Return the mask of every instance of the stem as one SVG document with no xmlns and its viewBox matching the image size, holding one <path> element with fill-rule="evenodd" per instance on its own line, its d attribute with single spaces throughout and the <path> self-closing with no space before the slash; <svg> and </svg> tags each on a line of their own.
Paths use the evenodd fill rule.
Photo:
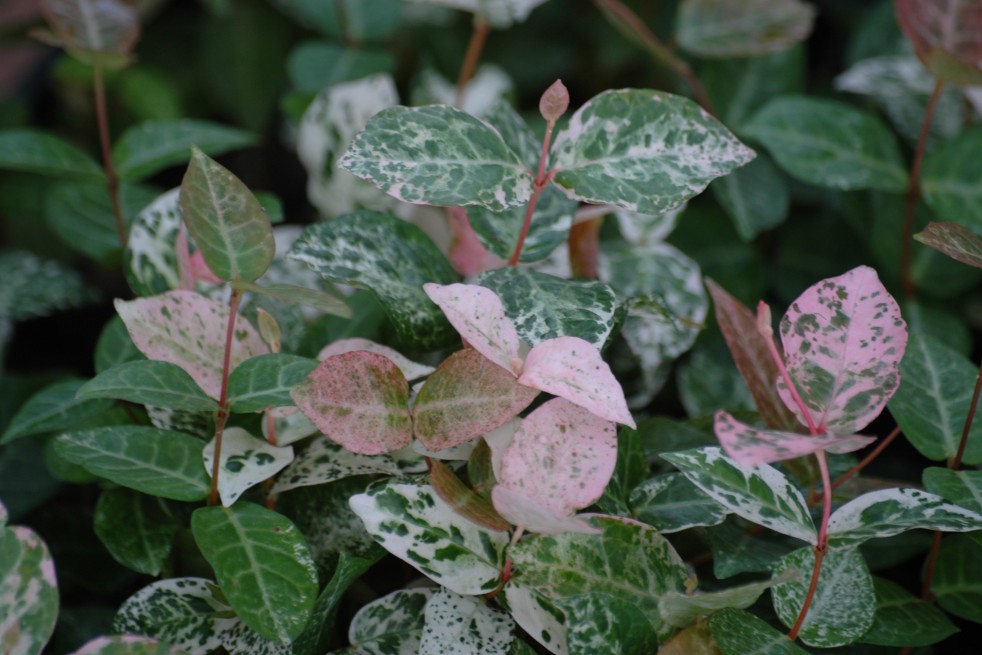
<svg viewBox="0 0 982 655">
<path fill-rule="evenodd" d="M 127 234 L 119 197 L 119 181 L 112 161 L 109 128 L 102 66 L 97 63 L 93 66 L 94 94 L 96 113 L 100 144 L 104 168 L 107 180 L 107 187 L 121 248 L 125 249 L 127 242 Z"/>
<path fill-rule="evenodd" d="M 832 483 L 831 488 L 836 489 L 858 473 L 879 456 L 901 433 L 899 425 L 884 439 L 882 440 L 880 444 L 857 464 L 839 477 Z"/>
<path fill-rule="evenodd" d="M 953 470 L 957 470 L 960 468 L 962 459 L 966 448 L 968 439 L 982 388 L 982 362 L 980 362 L 980 369 L 977 377 L 972 399 L 968 411 L 957 453 L 953 459 L 949 459 L 948 463 L 948 467 Z"/>
<path fill-rule="evenodd" d="M 555 120 L 547 123 L 542 145 L 538 170 L 533 186 L 533 192 L 526 210 L 521 231 L 515 248 L 507 264 L 514 267 L 518 264 L 522 250 L 530 228 L 535 207 L 539 197 L 552 178 L 552 173 L 546 173 L 547 157 L 552 133 L 555 126 Z"/>
<path fill-rule="evenodd" d="M 788 635 L 792 641 L 796 640 L 816 592 L 823 560 L 827 549 L 827 532 L 831 509 L 831 500 L 832 496 L 830 476 L 827 461 L 824 450 L 820 450 L 815 453 L 820 470 L 823 486 L 823 509 L 821 523 L 819 530 L 817 544 L 815 548 L 815 562 L 809 588 L 802 607 L 795 623 Z"/>
<path fill-rule="evenodd" d="M 466 88 L 474 73 L 490 29 L 488 24 L 481 18 L 477 17 L 474 22 L 474 28 L 466 51 L 465 58 L 458 76 L 454 106 L 461 108 Z"/>
<path fill-rule="evenodd" d="M 213 506 L 219 504 L 218 487 L 222 439 L 223 433 L 228 417 L 228 404 L 227 400 L 228 382 L 230 371 L 230 361 L 235 322 L 242 291 L 233 288 L 229 306 L 229 316 L 226 334 L 219 405 L 216 421 L 215 447 L 212 470 L 212 481 L 208 504 Z"/>
<path fill-rule="evenodd" d="M 935 531 L 930 551 L 925 564 L 925 569 L 924 578 L 922 586 L 922 599 L 928 601 L 933 601 L 933 596 L 931 589 L 932 584 L 943 533 L 940 531 Z"/>
<path fill-rule="evenodd" d="M 905 203 L 902 236 L 901 266 L 903 282 L 903 289 L 905 296 L 912 297 L 916 294 L 911 271 L 912 242 L 916 204 L 920 194 L 919 183 L 920 173 L 932 121 L 944 84 L 943 80 L 937 79 L 927 104 L 911 166 Z"/>
</svg>

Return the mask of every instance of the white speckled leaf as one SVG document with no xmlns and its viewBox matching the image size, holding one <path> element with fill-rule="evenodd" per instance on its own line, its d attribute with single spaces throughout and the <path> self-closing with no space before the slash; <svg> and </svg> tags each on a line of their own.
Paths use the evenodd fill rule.
<svg viewBox="0 0 982 655">
<path fill-rule="evenodd" d="M 777 470 L 765 464 L 751 470 L 746 470 L 728 457 L 717 447 L 705 447 L 680 452 L 662 453 L 662 457 L 674 465 L 697 486 L 719 502 L 731 512 L 760 525 L 812 544 L 816 543 L 817 535 L 813 521 L 803 496 L 790 480 Z"/>
<path fill-rule="evenodd" d="M 54 563 L 46 545 L 34 531 L 24 527 L 0 527 L 0 609 L 0 641 L 5 655 L 31 655 L 42 652 L 55 627 L 59 608 L 59 599 Z"/>
<path fill-rule="evenodd" d="M 843 549 L 830 549 L 824 557 L 816 591 L 799 634 L 800 639 L 807 645 L 823 648 L 842 646 L 857 641 L 872 625 L 876 609 L 876 601 L 872 578 L 862 554 L 855 548 Z M 815 557 L 812 547 L 804 547 L 789 553 L 775 568 L 775 575 L 781 576 L 791 569 L 799 571 L 798 579 L 776 583 L 771 590 L 774 609 L 783 624 L 789 627 L 794 625 L 808 591 Z"/>
<path fill-rule="evenodd" d="M 317 359 L 323 360 L 331 356 L 359 350 L 377 353 L 390 359 L 400 370 L 408 381 L 419 379 L 432 373 L 436 368 L 412 361 L 394 349 L 364 338 L 347 338 L 337 340 L 326 346 L 318 353 Z"/>
<path fill-rule="evenodd" d="M 240 427 L 231 427 L 225 429 L 223 434 L 218 488 L 222 503 L 226 507 L 231 506 L 246 490 L 270 478 L 289 464 L 293 459 L 293 447 L 276 447 L 264 440 L 258 439 Z M 203 450 L 203 460 L 206 471 L 211 473 L 214 461 L 215 443 L 214 438 Z"/>
<path fill-rule="evenodd" d="M 130 228 L 127 245 L 124 255 L 124 270 L 129 286 L 138 296 L 145 297 L 165 292 L 180 287 L 180 277 L 176 247 L 177 237 L 183 219 L 179 202 L 180 188 L 176 188 L 162 194 L 136 216 Z"/>
<path fill-rule="evenodd" d="M 702 57 L 753 57 L 782 51 L 807 38 L 810 33 L 816 11 L 812 6 L 799 0 L 684 0 L 679 7 L 676 22 L 676 36 L 681 46 L 690 52 Z"/>
<path fill-rule="evenodd" d="M 349 628 L 348 638 L 356 653 L 368 655 L 417 655 L 425 621 L 424 607 L 437 591 L 431 588 L 416 588 L 395 591 L 362 607 L 353 618 Z"/>
<path fill-rule="evenodd" d="M 628 500 L 632 514 L 638 519 L 656 528 L 663 534 L 676 532 L 697 526 L 709 526 L 716 525 L 724 521 L 728 513 L 726 509 L 696 486 L 680 473 L 670 473 L 651 477 L 632 489 Z"/>
<path fill-rule="evenodd" d="M 504 550 L 509 540 L 508 533 L 483 529 L 453 511 L 430 486 L 392 482 L 385 482 L 351 498 L 350 505 L 362 520 L 369 533 L 386 549 L 438 583 L 460 594 L 484 594 L 497 588 L 504 563 Z"/>
<path fill-rule="evenodd" d="M 506 29 L 516 22 L 524 22 L 532 10 L 539 5 L 543 4 L 546 0 L 409 0 L 413 2 L 446 6 L 470 12 L 480 16 L 496 29 Z"/>
<path fill-rule="evenodd" d="M 338 166 L 362 178 L 371 180 L 390 195 L 405 202 L 446 206 L 481 205 L 497 212 L 525 203 L 532 194 L 532 177 L 527 165 L 505 143 L 497 131 L 470 115 L 447 105 L 431 105 L 411 108 L 401 106 L 384 109 L 374 116 L 338 161 Z"/>
<path fill-rule="evenodd" d="M 0 291 L 0 319 L 17 321 L 48 315 L 60 310 L 66 310 L 95 300 L 98 295 L 94 289 L 86 285 L 81 276 L 69 267 L 56 260 L 42 259 L 27 251 L 13 251 L 5 249 L 0 255 L 0 279 L 4 280 Z"/>
<path fill-rule="evenodd" d="M 283 644 L 273 640 L 265 638 L 241 621 L 237 620 L 221 632 L 222 645 L 229 655 L 292 655 L 295 647 L 291 644 Z"/>
<path fill-rule="evenodd" d="M 589 524 L 585 518 L 565 512 L 561 513 L 544 505 L 540 499 L 531 497 L 522 492 L 503 485 L 497 485 L 492 489 L 491 499 L 495 511 L 509 523 L 539 534 L 557 534 L 569 532 L 577 532 L 591 534 L 599 533 L 598 529 Z"/>
<path fill-rule="evenodd" d="M 744 609 L 754 604 L 761 594 L 782 579 L 774 578 L 770 580 L 754 582 L 709 592 L 670 592 L 659 598 L 659 611 L 667 624 L 680 628 L 690 625 L 693 621 L 724 608 L 733 608 Z M 796 579 L 799 577 L 796 572 L 785 576 Z"/>
<path fill-rule="evenodd" d="M 755 152 L 745 146 L 724 126 L 689 99 L 658 91 L 626 89 L 601 93 L 579 109 L 570 119 L 568 127 L 557 136 L 552 148 L 554 180 L 570 198 L 596 203 L 607 203 L 640 213 L 657 214 L 672 208 L 703 191 L 709 182 L 752 160 Z"/>
<path fill-rule="evenodd" d="M 71 655 L 187 655 L 182 651 L 169 644 L 138 635 L 112 635 L 97 637 L 87 642 L 77 650 Z"/>
<path fill-rule="evenodd" d="M 418 655 L 507 655 L 514 637 L 514 622 L 508 614 L 487 604 L 484 599 L 459 595 L 446 589 L 439 589 L 425 605 L 425 623 Z"/>
<path fill-rule="evenodd" d="M 567 655 L 569 651 L 566 638 L 566 630 L 563 624 L 564 618 L 562 611 L 555 607 L 550 601 L 526 586 L 516 582 L 512 579 L 504 586 L 504 594 L 512 617 L 519 626 L 553 655 Z"/>
</svg>

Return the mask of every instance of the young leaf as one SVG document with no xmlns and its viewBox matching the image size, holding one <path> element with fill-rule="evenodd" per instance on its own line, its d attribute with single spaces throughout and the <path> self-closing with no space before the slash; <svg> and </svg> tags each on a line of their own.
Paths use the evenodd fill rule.
<svg viewBox="0 0 982 655">
<path fill-rule="evenodd" d="M 752 57 L 782 51 L 807 38 L 810 33 L 815 14 L 814 8 L 798 0 L 744 0 L 735 3 L 728 0 L 686 0 L 680 4 L 676 21 L 676 36 L 681 46 L 692 53 L 705 58 Z"/>
<path fill-rule="evenodd" d="M 430 484 L 439 496 L 458 513 L 479 525 L 493 530 L 506 531 L 511 528 L 511 524 L 500 516 L 486 499 L 473 491 L 462 482 L 450 468 L 439 460 L 433 459 L 430 463 Z"/>
<path fill-rule="evenodd" d="M 139 18 L 136 9 L 123 0 L 44 0 L 41 4 L 42 13 L 54 33 L 55 42 L 77 55 L 83 55 L 83 61 L 89 61 L 88 56 L 99 53 L 127 56 L 139 37 Z"/>
<path fill-rule="evenodd" d="M 925 203 L 942 219 L 952 220 L 976 229 L 982 226 L 982 211 L 979 207 L 982 195 L 977 187 L 982 179 L 982 167 L 972 154 L 982 147 L 982 128 L 976 127 L 961 132 L 958 137 L 930 150 L 925 156 L 920 184 L 922 189 Z M 982 11 L 979 11 L 979 23 L 982 30 Z M 982 58 L 982 37 L 980 37 L 980 58 Z"/>
<path fill-rule="evenodd" d="M 942 640 L 958 631 L 957 627 L 948 619 L 946 615 L 930 603 L 911 594 L 902 587 L 886 579 L 874 577 L 873 580 L 876 597 L 876 611 L 872 625 L 862 638 L 862 642 L 884 646 L 903 647 L 927 646 Z"/>
<path fill-rule="evenodd" d="M 117 173 L 122 179 L 141 180 L 167 167 L 188 161 L 193 146 L 213 156 L 251 145 L 255 142 L 255 136 L 248 132 L 216 123 L 191 119 L 183 119 L 176 121 L 146 121 L 130 128 L 117 139 L 113 147 L 112 157 Z"/>
<path fill-rule="evenodd" d="M 922 231 L 914 235 L 914 239 L 929 246 L 962 263 L 978 268 L 982 268 L 982 239 L 969 229 L 960 223 L 950 222 L 932 222 Z"/>
<path fill-rule="evenodd" d="M 540 499 L 531 497 L 525 493 L 504 485 L 499 484 L 492 489 L 491 497 L 493 506 L 497 513 L 509 523 L 537 533 L 550 535 L 571 532 L 594 534 L 600 531 L 582 517 L 565 512 L 558 512 L 544 505 Z"/>
<path fill-rule="evenodd" d="M 650 478 L 633 489 L 629 499 L 632 515 L 639 520 L 651 525 L 663 534 L 681 531 L 692 527 L 716 525 L 724 521 L 729 512 L 709 496 L 704 493 L 680 473 L 670 473 Z"/>
<path fill-rule="evenodd" d="M 316 568 L 302 536 L 293 524 L 282 515 L 253 504 L 240 503 L 231 508 L 215 507 L 200 508 L 192 514 L 191 525 L 195 540 L 204 557 L 213 567 L 220 587 L 241 620 L 265 638 L 287 643 L 300 634 L 313 607 L 318 591 Z"/>
<path fill-rule="evenodd" d="M 482 600 L 459 595 L 446 589 L 439 589 L 425 605 L 425 622 L 419 649 L 420 655 L 439 655 L 452 653 L 456 655 L 507 655 L 514 638 L 514 622 L 506 612 L 492 607 Z"/>
<path fill-rule="evenodd" d="M 147 575 L 158 576 L 170 552 L 175 536 L 181 528 L 178 518 L 163 500 L 145 495 L 125 488 L 114 488 L 103 491 L 96 505 L 93 526 L 95 533 L 116 561 L 133 570 Z"/>
<path fill-rule="evenodd" d="M 225 428 L 223 436 L 219 474 L 218 488 L 224 507 L 230 507 L 248 489 L 272 477 L 290 463 L 293 459 L 293 447 L 277 447 L 254 437 L 245 430 L 238 427 Z M 215 439 L 205 447 L 203 454 L 204 466 L 210 473 L 213 469 L 215 447 Z"/>
<path fill-rule="evenodd" d="M 395 591 L 363 606 L 354 617 L 349 627 L 348 638 L 355 652 L 371 655 L 418 655 L 425 619 L 424 608 L 437 591 L 431 588 L 414 588 Z"/>
<path fill-rule="evenodd" d="M 412 108 L 400 106 L 385 109 L 376 114 L 338 161 L 339 166 L 362 178 L 371 180 L 390 195 L 405 202 L 448 206 L 481 205 L 496 212 L 525 203 L 532 194 L 532 177 L 525 163 L 505 144 L 498 132 L 470 115 L 450 106 L 432 105 Z"/>
<path fill-rule="evenodd" d="M 78 178 L 101 179 L 104 174 L 100 166 L 87 154 L 61 139 L 48 133 L 30 129 L 10 129 L 0 131 L 0 169 L 20 171 L 64 178 Z"/>
<path fill-rule="evenodd" d="M 270 407 L 290 406 L 294 403 L 290 394 L 293 387 L 303 382 L 317 366 L 317 362 L 310 359 L 279 353 L 263 354 L 247 360 L 233 370 L 228 381 L 228 402 L 232 411 L 237 413 L 252 412 L 260 412 Z"/>
<path fill-rule="evenodd" d="M 918 57 L 934 75 L 942 80 L 958 84 L 982 84 L 982 73 L 977 66 L 982 59 L 982 8 L 970 0 L 895 0 L 897 21 L 905 35 L 911 42 Z"/>
<path fill-rule="evenodd" d="M 78 389 L 77 394 L 78 399 L 116 398 L 139 404 L 152 405 L 188 411 L 210 412 L 217 409 L 217 403 L 206 395 L 186 371 L 178 366 L 169 362 L 153 360 L 137 360 L 120 364 L 104 371 Z"/>
<path fill-rule="evenodd" d="M 931 592 L 937 599 L 939 605 L 945 610 L 950 613 L 976 623 L 982 622 L 982 545 L 968 535 L 956 535 L 942 540 L 938 555 L 934 578 L 931 587 Z"/>
<path fill-rule="evenodd" d="M 0 523 L 0 607 L 4 608 L 0 618 L 0 639 L 5 653 L 41 653 L 55 628 L 59 609 L 59 599 L 54 562 L 46 545 L 33 530 L 22 526 L 4 527 Z"/>
<path fill-rule="evenodd" d="M 396 365 L 382 355 L 365 351 L 356 351 L 330 357 L 317 366 L 307 379 L 292 390 L 291 395 L 297 406 L 324 433 L 353 452 L 371 455 L 394 451 L 406 446 L 412 441 L 412 421 L 408 404 L 409 384 Z"/>
<path fill-rule="evenodd" d="M 271 224 L 258 200 L 239 179 L 196 147 L 192 147 L 191 160 L 181 186 L 180 202 L 185 222 L 191 235 L 212 272 L 225 281 L 241 280 L 251 282 L 265 273 L 274 257 L 275 247 Z"/>
<path fill-rule="evenodd" d="M 317 354 L 317 359 L 323 360 L 334 355 L 355 351 L 367 351 L 379 354 L 391 360 L 402 372 L 409 382 L 429 375 L 434 372 L 435 368 L 412 361 L 394 349 L 364 338 L 354 337 L 335 340 L 324 348 Z"/>
<path fill-rule="evenodd" d="M 0 318 L 17 321 L 48 315 L 60 310 L 65 310 L 85 304 L 98 298 L 96 291 L 87 285 L 78 273 L 57 261 L 42 259 L 26 251 L 5 251 L 0 254 L 0 279 L 4 279 L 4 288 L 0 300 Z"/>
<path fill-rule="evenodd" d="M 806 652 L 780 632 L 761 619 L 748 612 L 731 608 L 727 608 L 713 614 L 708 620 L 714 641 L 724 655 L 746 655 L 750 653 L 758 653 L 770 655 L 805 655 Z"/>
<path fill-rule="evenodd" d="M 17 439 L 34 435 L 83 427 L 91 425 L 113 408 L 113 402 L 105 399 L 79 399 L 76 394 L 86 383 L 82 380 L 70 379 L 53 383 L 30 397 L 10 420 L 0 440 L 0 444 L 5 444 Z"/>
<path fill-rule="evenodd" d="M 182 651 L 171 645 L 141 636 L 135 635 L 113 635 L 93 638 L 70 655 L 185 655 Z"/>
</svg>

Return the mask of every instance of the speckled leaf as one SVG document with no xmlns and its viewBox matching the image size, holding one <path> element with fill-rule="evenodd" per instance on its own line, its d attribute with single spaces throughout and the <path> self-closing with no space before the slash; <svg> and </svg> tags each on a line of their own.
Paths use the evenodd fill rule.
<svg viewBox="0 0 982 655">
<path fill-rule="evenodd" d="M 915 596 L 899 585 L 883 578 L 873 577 L 877 605 L 873 623 L 868 631 L 862 637 L 861 642 L 885 646 L 903 647 L 908 646 L 913 647 L 930 645 L 944 639 L 958 631 L 957 627 L 949 620 L 945 614 L 930 603 Z"/>
<path fill-rule="evenodd" d="M 668 592 L 659 599 L 659 610 L 664 620 L 670 625 L 680 628 L 690 625 L 700 617 L 705 616 L 723 608 L 733 608 L 744 609 L 754 604 L 762 593 L 781 580 L 776 578 L 760 581 L 708 592 Z M 798 578 L 798 574 L 795 572 L 786 577 Z"/>
<path fill-rule="evenodd" d="M 106 399 L 81 399 L 76 396 L 79 389 L 84 386 L 85 380 L 69 379 L 53 383 L 34 394 L 21 406 L 10 420 L 0 440 L 1 445 L 21 438 L 51 432 L 73 429 L 85 426 L 112 409 L 114 402 Z"/>
<path fill-rule="evenodd" d="M 366 351 L 356 351 L 333 356 L 321 362 L 305 381 L 293 388 L 291 395 L 296 404 L 321 431 L 337 442 L 356 453 L 371 455 L 394 451 L 409 445 L 412 439 L 412 421 L 408 404 L 409 389 L 407 381 L 397 366 L 384 356 Z"/>
<path fill-rule="evenodd" d="M 658 91 L 627 89 L 605 92 L 593 98 L 571 117 L 567 128 L 558 134 L 552 148 L 554 180 L 571 199 L 613 204 L 640 213 L 657 214 L 678 205 L 701 192 L 713 180 L 752 160 L 755 154 L 735 138 L 724 126 L 689 99 Z"/>
<path fill-rule="evenodd" d="M 344 301 L 334 295 L 319 289 L 308 288 L 290 284 L 280 284 L 276 283 L 261 285 L 244 282 L 235 282 L 232 286 L 242 291 L 250 292 L 286 303 L 310 308 L 322 313 L 333 314 L 345 318 L 351 318 L 352 313 Z"/>
<path fill-rule="evenodd" d="M 979 187 L 982 182 L 982 165 L 973 155 L 982 145 L 982 127 L 973 127 L 962 132 L 957 137 L 932 149 L 925 155 L 920 183 L 925 203 L 933 210 L 936 216 L 944 220 L 952 220 L 977 230 L 982 228 L 982 210 L 980 206 L 982 194 Z M 982 10 L 979 15 L 982 22 Z"/>
<path fill-rule="evenodd" d="M 248 489 L 272 477 L 290 463 L 293 459 L 293 447 L 277 447 L 264 440 L 258 439 L 239 427 L 225 428 L 223 435 L 219 473 L 218 488 L 223 506 L 229 507 Z M 205 469 L 210 473 L 213 469 L 215 446 L 213 439 L 203 450 L 203 461 Z"/>
<path fill-rule="evenodd" d="M 123 0 L 45 0 L 40 6 L 44 17 L 53 32 L 55 42 L 87 61 L 94 54 L 127 55 L 137 41 L 140 31 L 139 16 L 135 8 Z"/>
<path fill-rule="evenodd" d="M 59 599 L 54 563 L 46 545 L 34 531 L 26 527 L 17 526 L 13 527 L 0 527 L 0 607 L 3 611 L 0 615 L 0 640 L 5 655 L 31 655 L 42 652 L 54 629 L 59 609 Z"/>
<path fill-rule="evenodd" d="M 290 393 L 292 388 L 303 381 L 317 367 L 317 362 L 311 359 L 280 353 L 263 354 L 247 360 L 233 370 L 228 381 L 228 402 L 233 412 L 259 412 L 271 407 L 292 406 L 293 402 Z"/>
<path fill-rule="evenodd" d="M 391 482 L 386 482 L 370 488 L 366 493 L 353 496 L 350 501 L 351 507 L 364 523 L 367 530 L 387 550 L 443 586 L 462 594 L 482 594 L 496 589 L 504 563 L 504 549 L 510 539 L 507 532 L 485 530 L 455 513 L 430 486 Z"/>
<path fill-rule="evenodd" d="M 230 508 L 209 507 L 196 510 L 192 516 L 191 527 L 197 544 L 205 558 L 213 566 L 220 587 L 241 620 L 263 637 L 285 643 L 297 637 L 303 629 L 317 596 L 318 586 L 316 568 L 301 534 L 288 519 L 277 513 L 249 503 L 239 503 Z"/>
<path fill-rule="evenodd" d="M 945 500 L 982 515 L 982 471 L 976 470 L 954 470 L 938 467 L 925 468 L 922 474 L 923 483 L 926 490 L 943 497 Z"/>
<path fill-rule="evenodd" d="M 71 654 L 74 655 L 185 655 L 182 651 L 172 645 L 141 636 L 135 635 L 113 635 L 93 638 Z"/>
<path fill-rule="evenodd" d="M 180 520 L 171 506 L 161 499 L 149 496 L 120 487 L 104 490 L 96 504 L 93 525 L 95 533 L 116 561 L 133 570 L 147 575 L 158 576 L 170 553 L 175 536 L 181 528 Z"/>
<path fill-rule="evenodd" d="M 781 322 L 780 330 L 787 369 L 812 417 L 815 426 L 841 434 L 852 434 L 863 428 L 880 413 L 901 382 L 898 370 L 907 342 L 907 330 L 898 306 L 870 267 L 860 266 L 840 276 L 824 280 L 810 287 L 791 304 Z M 794 411 L 803 425 L 807 424 L 783 380 L 778 379 L 778 391 L 786 405 Z"/>
<path fill-rule="evenodd" d="M 353 618 L 349 628 L 348 639 L 356 653 L 368 655 L 417 655 L 425 621 L 424 607 L 437 591 L 431 588 L 416 588 L 395 591 L 362 607 Z"/>
<path fill-rule="evenodd" d="M 978 66 L 982 60 L 982 7 L 972 0 L 895 0 L 897 23 L 914 47 L 915 52 L 927 68 L 938 78 L 958 84 L 982 84 L 982 69 Z"/>
<path fill-rule="evenodd" d="M 532 194 L 532 177 L 527 165 L 504 142 L 497 131 L 468 114 L 445 104 L 411 108 L 400 106 L 385 109 L 373 116 L 338 162 L 339 166 L 364 179 L 369 179 L 390 195 L 405 202 L 448 206 L 481 205 L 497 212 L 525 203 Z"/>
<path fill-rule="evenodd" d="M 421 286 L 429 281 L 445 284 L 456 281 L 457 277 L 449 263 L 433 242 L 417 227 L 388 214 L 363 210 L 308 227 L 290 250 L 288 257 L 303 262 L 329 280 L 372 290 L 376 294 L 402 341 L 411 347 L 428 350 L 446 345 L 453 337 L 453 331 L 439 308 L 430 303 Z"/>
<path fill-rule="evenodd" d="M 709 622 L 714 642 L 724 655 L 807 655 L 805 651 L 788 639 L 786 634 L 780 632 L 766 622 L 750 613 L 735 609 L 724 609 L 710 616 Z"/>
<path fill-rule="evenodd" d="M 683 48 L 696 55 L 709 58 L 752 57 L 782 51 L 807 38 L 810 33 L 816 10 L 810 5 L 797 0 L 684 0 L 679 7 L 676 19 L 676 37 Z"/>
<path fill-rule="evenodd" d="M 604 652 L 619 653 L 633 652 L 652 653 L 657 651 L 658 636 L 652 629 L 652 622 L 644 616 L 643 611 L 634 603 L 623 598 L 612 597 L 607 594 L 585 594 L 557 600 L 556 605 L 564 612 L 566 619 L 566 636 L 570 653 L 581 655 Z"/>
<path fill-rule="evenodd" d="M 508 614 L 487 604 L 484 599 L 462 596 L 446 589 L 440 589 L 428 600 L 424 611 L 425 623 L 418 653 L 422 655 L 507 655 L 513 640 L 514 622 Z"/>
<path fill-rule="evenodd" d="M 894 135 L 876 116 L 841 102 L 793 95 L 775 97 L 756 112 L 744 127 L 742 134 L 763 144 L 781 167 L 795 178 L 807 183 L 841 190 L 874 189 L 896 192 L 905 191 L 907 184 L 907 173 Z"/>
<path fill-rule="evenodd" d="M 58 261 L 40 258 L 27 251 L 14 251 L 6 250 L 0 254 L 0 278 L 4 281 L 0 291 L 0 319 L 17 321 L 44 316 L 86 304 L 97 298 L 97 292 L 86 284 L 78 273 Z"/>
<path fill-rule="evenodd" d="M 551 254 L 567 238 L 577 205 L 554 186 L 548 186 L 541 193 L 534 210 L 529 231 L 524 242 L 520 258 L 520 262 L 533 262 L 541 260 Z M 501 212 L 495 212 L 479 206 L 467 208 L 467 214 L 471 226 L 483 247 L 498 257 L 508 259 L 514 251 L 524 222 L 525 207 L 521 206 Z"/>
<path fill-rule="evenodd" d="M 547 0 L 410 0 L 414 2 L 447 6 L 473 13 L 481 17 L 496 29 L 506 29 L 510 27 L 516 22 L 524 22 L 532 10 Z"/>
<path fill-rule="evenodd" d="M 209 488 L 208 477 L 202 465 L 201 454 L 204 446 L 200 440 L 184 433 L 139 426 L 118 426 L 70 432 L 59 436 L 54 440 L 54 448 L 61 457 L 84 468 L 91 473 L 126 487 L 152 495 L 175 500 L 196 501 L 205 497 Z"/>
<path fill-rule="evenodd" d="M 181 185 L 180 201 L 184 219 L 189 231 L 210 269 L 218 277 L 227 281 L 237 280 L 254 281 L 266 272 L 274 257 L 275 247 L 271 225 L 262 206 L 251 192 L 236 176 L 209 157 L 196 147 L 192 147 L 191 161 Z"/>
<path fill-rule="evenodd" d="M 650 478 L 633 489 L 628 500 L 634 517 L 652 526 L 664 534 L 681 531 L 691 527 L 716 525 L 724 521 L 728 513 L 726 509 L 688 480 L 684 475 L 677 473 L 669 473 Z"/>
<path fill-rule="evenodd" d="M 958 223 L 950 222 L 932 222 L 922 231 L 914 235 L 914 239 L 929 246 L 962 263 L 978 268 L 982 268 L 982 239 L 969 229 Z"/>
<path fill-rule="evenodd" d="M 367 351 L 377 353 L 390 359 L 402 372 L 408 381 L 415 380 L 430 375 L 436 368 L 412 361 L 394 349 L 364 338 L 354 337 L 337 340 L 326 346 L 318 353 L 317 358 L 323 360 L 331 356 L 356 351 Z"/>
<path fill-rule="evenodd" d="M 530 531 L 545 535 L 575 532 L 590 534 L 599 533 L 598 529 L 594 527 L 583 517 L 566 512 L 559 512 L 545 505 L 542 500 L 530 496 L 523 492 L 504 485 L 497 485 L 492 490 L 491 497 L 494 510 L 509 523 Z"/>
<path fill-rule="evenodd" d="M 120 399 L 139 404 L 147 404 L 189 411 L 213 411 L 217 409 L 217 403 L 206 395 L 186 371 L 178 366 L 169 362 L 153 360 L 137 360 L 120 364 L 104 371 L 78 389 L 77 395 L 78 399 L 107 398 Z"/>
<path fill-rule="evenodd" d="M 816 543 L 817 535 L 809 510 L 801 493 L 791 481 L 777 470 L 765 464 L 751 470 L 746 470 L 725 455 L 721 449 L 716 447 L 705 447 L 681 452 L 663 453 L 662 457 L 674 465 L 703 491 L 715 499 L 729 511 L 750 521 L 812 544 Z"/>
<path fill-rule="evenodd" d="M 97 179 L 102 178 L 104 174 L 100 166 L 86 153 L 60 138 L 48 133 L 30 129 L 9 129 L 0 131 L 0 169 L 27 172 L 66 178 L 82 178 Z"/>
<path fill-rule="evenodd" d="M 877 607 L 872 578 L 862 554 L 855 548 L 843 549 L 830 549 L 823 559 L 821 573 L 812 601 L 798 636 L 806 645 L 822 648 L 831 648 L 856 642 L 872 625 Z M 775 567 L 775 574 L 780 576 L 793 568 L 800 573 L 796 580 L 788 580 L 775 584 L 771 590 L 774 609 L 783 624 L 789 627 L 794 625 L 808 592 L 815 556 L 812 548 L 806 547 L 793 551 Z"/>
<path fill-rule="evenodd" d="M 222 646 L 229 655 L 292 655 L 292 644 L 286 644 L 266 638 L 241 621 L 237 620 L 221 632 Z"/>
<path fill-rule="evenodd" d="M 566 630 L 563 624 L 565 618 L 562 611 L 554 606 L 548 599 L 512 579 L 504 586 L 504 593 L 511 616 L 520 627 L 553 655 L 567 655 L 569 651 L 566 638 Z"/>
<path fill-rule="evenodd" d="M 947 502 L 941 496 L 915 489 L 898 489 L 894 488 L 869 492 L 845 504 L 834 512 L 829 521 L 828 532 L 830 544 L 834 546 L 857 545 L 871 538 L 887 537 L 912 529 L 927 529 L 954 532 L 964 532 L 982 529 L 982 515 Z"/>
<path fill-rule="evenodd" d="M 942 540 L 931 590 L 941 607 L 948 612 L 976 623 L 982 622 L 982 545 L 968 535 L 957 535 Z"/>
<path fill-rule="evenodd" d="M 191 119 L 182 119 L 173 121 L 145 121 L 127 130 L 115 142 L 112 153 L 113 161 L 119 176 L 124 179 L 137 180 L 144 179 L 165 168 L 188 161 L 192 146 L 196 146 L 206 153 L 214 156 L 255 143 L 255 136 L 245 131 L 217 123 Z"/>
<path fill-rule="evenodd" d="M 139 296 L 144 297 L 159 294 L 179 287 L 181 282 L 176 243 L 183 220 L 180 204 L 180 189 L 176 188 L 162 194 L 137 214 L 130 227 L 127 246 L 124 252 L 124 273 L 131 289 Z"/>
</svg>

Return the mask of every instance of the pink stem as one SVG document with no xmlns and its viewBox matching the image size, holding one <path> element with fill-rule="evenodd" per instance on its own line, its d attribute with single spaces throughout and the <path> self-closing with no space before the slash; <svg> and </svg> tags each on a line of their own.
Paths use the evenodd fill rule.
<svg viewBox="0 0 982 655">
<path fill-rule="evenodd" d="M 227 326 L 219 404 L 219 408 L 216 418 L 216 429 L 214 458 L 212 468 L 212 483 L 209 498 L 209 505 L 218 505 L 218 485 L 220 466 L 221 447 L 224 428 L 228 418 L 228 407 L 227 396 L 230 371 L 230 359 L 234 333 L 234 329 L 238 308 L 241 298 L 241 291 L 233 289 L 229 305 L 229 317 Z"/>
</svg>

